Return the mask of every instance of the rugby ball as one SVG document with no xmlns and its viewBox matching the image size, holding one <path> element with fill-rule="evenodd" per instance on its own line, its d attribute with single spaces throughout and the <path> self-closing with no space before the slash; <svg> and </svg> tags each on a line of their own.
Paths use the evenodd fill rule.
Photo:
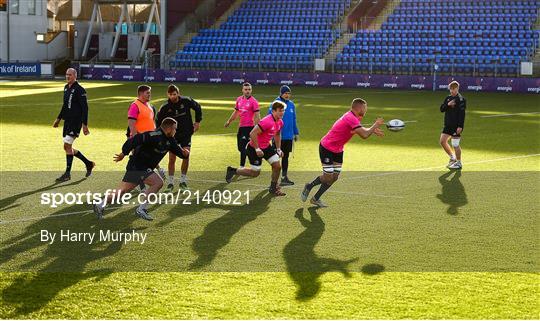
<svg viewBox="0 0 540 321">
<path fill-rule="evenodd" d="M 393 131 L 399 131 L 405 128 L 405 124 L 402 120 L 396 119 L 394 119 L 389 121 L 386 124 L 388 130 Z"/>
</svg>

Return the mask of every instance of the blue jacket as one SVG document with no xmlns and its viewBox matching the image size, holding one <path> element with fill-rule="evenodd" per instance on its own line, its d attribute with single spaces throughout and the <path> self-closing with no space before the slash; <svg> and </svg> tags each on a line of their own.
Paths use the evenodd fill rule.
<svg viewBox="0 0 540 321">
<path fill-rule="evenodd" d="M 294 136 L 299 134 L 299 131 L 297 125 L 295 105 L 292 100 L 286 100 L 280 97 L 275 99 L 286 103 L 286 107 L 283 118 L 284 125 L 281 131 L 281 140 L 293 140 Z M 271 105 L 268 110 L 268 114 L 271 114 Z"/>
</svg>

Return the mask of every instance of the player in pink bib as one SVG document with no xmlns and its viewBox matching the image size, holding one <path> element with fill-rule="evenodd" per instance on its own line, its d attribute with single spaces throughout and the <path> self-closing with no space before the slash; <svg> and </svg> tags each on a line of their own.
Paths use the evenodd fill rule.
<svg viewBox="0 0 540 321">
<path fill-rule="evenodd" d="M 246 160 L 246 146 L 249 141 L 250 133 L 254 127 L 260 121 L 259 103 L 252 95 L 252 88 L 251 84 L 246 82 L 242 86 L 242 96 L 237 97 L 234 111 L 226 122 L 224 126 L 228 127 L 235 119 L 239 117 L 239 126 L 237 136 L 237 147 L 240 154 L 240 167 L 244 167 Z"/>
<path fill-rule="evenodd" d="M 254 127 L 250 133 L 250 140 L 246 147 L 246 154 L 250 162 L 251 168 L 239 168 L 227 167 L 225 180 L 230 183 L 235 175 L 251 177 L 255 177 L 259 176 L 263 157 L 271 165 L 272 169 L 271 185 L 268 192 L 276 196 L 284 196 L 285 194 L 280 189 L 277 183 L 281 169 L 280 158 L 283 154 L 281 150 L 281 130 L 283 126 L 283 122 L 282 118 L 286 107 L 285 104 L 279 101 L 275 101 L 272 105 L 270 114 L 261 119 L 258 124 Z M 273 137 L 275 145 L 270 144 Z"/>
<path fill-rule="evenodd" d="M 351 109 L 338 119 L 327 134 L 321 139 L 319 147 L 319 154 L 323 169 L 323 174 L 319 176 L 312 182 L 306 184 L 301 194 L 302 201 L 306 201 L 312 188 L 320 184 L 321 186 L 310 202 L 319 207 L 327 207 L 320 199 L 321 195 L 338 179 L 342 169 L 344 145 L 356 134 L 365 139 L 374 134 L 381 137 L 385 135 L 379 127 L 385 122 L 382 118 L 378 118 L 371 127 L 366 128 L 361 125 L 361 121 L 367 111 L 367 101 L 356 97 L 351 104 Z"/>
</svg>

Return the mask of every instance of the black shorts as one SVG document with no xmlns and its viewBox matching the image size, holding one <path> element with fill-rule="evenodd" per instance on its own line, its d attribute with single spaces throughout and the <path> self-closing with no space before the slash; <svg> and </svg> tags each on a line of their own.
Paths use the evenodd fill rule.
<svg viewBox="0 0 540 321">
<path fill-rule="evenodd" d="M 266 148 L 262 150 L 264 154 L 263 157 L 261 157 L 257 156 L 256 150 L 252 146 L 248 144 L 246 148 L 246 153 L 248 157 L 249 161 L 252 166 L 261 166 L 262 164 L 262 159 L 269 160 L 272 156 L 277 155 L 277 152 L 274 146 L 270 145 Z"/>
<path fill-rule="evenodd" d="M 70 136 L 75 138 L 79 136 L 82 126 L 82 121 L 78 120 L 72 120 L 66 119 L 64 120 L 63 131 L 63 136 L 61 137 Z"/>
<path fill-rule="evenodd" d="M 292 151 L 293 144 L 293 140 L 281 140 L 281 150 L 285 153 L 291 153 Z"/>
<path fill-rule="evenodd" d="M 255 127 L 252 126 L 250 127 L 240 127 L 238 128 L 237 139 L 237 147 L 239 152 L 241 152 L 245 150 L 248 143 L 250 139 L 250 134 L 251 130 Z"/>
<path fill-rule="evenodd" d="M 453 136 L 454 137 L 460 137 L 461 135 L 456 133 L 457 129 L 457 126 L 444 126 L 442 133 Z"/>
<path fill-rule="evenodd" d="M 330 151 L 324 147 L 320 143 L 319 148 L 319 153 L 320 159 L 322 164 L 328 165 L 332 165 L 335 163 L 333 162 L 342 164 L 343 162 L 343 152 L 337 153 Z"/>
<path fill-rule="evenodd" d="M 126 167 L 126 172 L 122 180 L 124 182 L 130 183 L 138 185 L 154 173 L 153 169 L 137 164 L 130 159 Z"/>
<path fill-rule="evenodd" d="M 191 143 L 192 135 L 175 135 L 175 140 L 179 143 L 182 148 L 186 147 L 190 148 L 191 147 Z"/>
</svg>

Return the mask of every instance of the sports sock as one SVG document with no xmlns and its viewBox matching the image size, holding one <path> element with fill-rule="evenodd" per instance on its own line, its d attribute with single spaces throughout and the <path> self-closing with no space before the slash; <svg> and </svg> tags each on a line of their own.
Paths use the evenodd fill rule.
<svg viewBox="0 0 540 321">
<path fill-rule="evenodd" d="M 180 183 L 186 183 L 187 181 L 187 174 L 181 174 L 180 181 Z"/>
<path fill-rule="evenodd" d="M 86 166 L 88 166 L 92 163 L 82 154 L 82 152 L 78 150 L 76 154 L 74 154 L 74 156 L 81 160 Z"/>
<path fill-rule="evenodd" d="M 148 206 L 147 200 L 145 198 L 141 203 L 138 208 L 140 210 L 146 210 Z"/>
<path fill-rule="evenodd" d="M 70 173 L 72 166 L 74 156 L 72 155 L 66 154 L 66 173 Z"/>
<path fill-rule="evenodd" d="M 450 157 L 450 159 L 455 161 L 456 159 L 456 157 L 453 153 Z"/>
<path fill-rule="evenodd" d="M 282 169 L 282 175 L 283 177 L 287 177 L 289 161 L 289 153 L 285 153 L 284 151 L 283 156 L 283 157 L 281 161 Z"/>
<path fill-rule="evenodd" d="M 271 182 L 270 188 L 271 190 L 275 190 L 277 187 L 277 182 Z"/>
<path fill-rule="evenodd" d="M 323 183 L 322 182 L 321 186 L 317 192 L 314 196 L 315 201 L 316 200 L 319 200 L 322 195 L 329 189 L 331 185 L 330 185 Z"/>
<path fill-rule="evenodd" d="M 173 184 L 174 182 L 174 175 L 169 175 L 168 178 L 168 182 L 169 184 Z"/>
<path fill-rule="evenodd" d="M 320 178 L 318 175 L 312 182 L 308 184 L 310 189 L 320 184 L 321 184 Z"/>
<path fill-rule="evenodd" d="M 240 167 L 245 167 L 246 161 L 246 154 L 245 152 L 241 152 L 240 157 Z"/>
</svg>

